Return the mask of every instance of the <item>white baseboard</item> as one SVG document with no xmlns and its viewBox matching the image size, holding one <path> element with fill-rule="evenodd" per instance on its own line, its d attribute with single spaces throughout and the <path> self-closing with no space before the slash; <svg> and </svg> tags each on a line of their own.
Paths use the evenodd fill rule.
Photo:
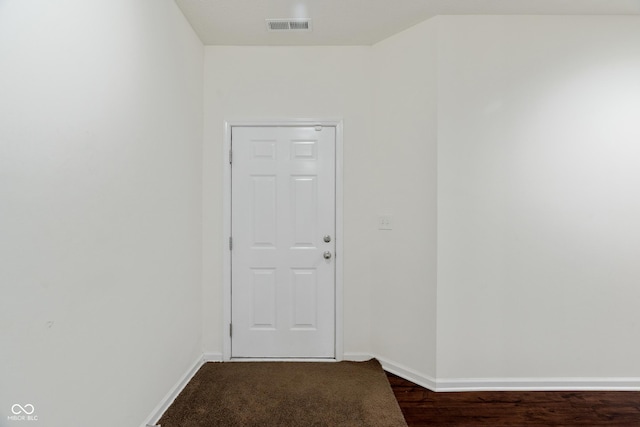
<svg viewBox="0 0 640 427">
<path fill-rule="evenodd" d="M 579 378 L 482 378 L 460 379 L 437 379 L 436 391 L 441 392 L 478 391 L 640 391 L 640 378 Z"/>
<path fill-rule="evenodd" d="M 216 353 L 218 352 L 214 353 L 204 353 L 203 356 L 203 360 L 205 363 L 208 362 L 221 362 L 223 361 L 223 357 L 222 353 Z"/>
<path fill-rule="evenodd" d="M 375 357 L 368 353 L 358 353 L 352 352 L 354 353 L 344 353 L 343 356 L 342 360 L 347 361 L 351 361 L 360 362 L 369 360 Z"/>
<path fill-rule="evenodd" d="M 427 375 L 421 374 L 411 369 L 389 360 L 370 353 L 357 353 L 345 353 L 343 360 L 354 361 L 366 361 L 375 358 L 379 361 L 385 371 L 392 373 L 412 382 L 416 384 L 434 391 L 435 389 L 435 380 Z"/>
<path fill-rule="evenodd" d="M 156 425 L 160 418 L 172 403 L 204 363 L 203 356 L 199 356 L 187 371 L 177 382 L 160 402 L 147 418 L 141 427 L 153 426 Z"/>
<path fill-rule="evenodd" d="M 375 357 L 381 364 L 385 370 L 432 391 L 443 392 L 492 391 L 640 391 L 640 378 L 630 377 L 603 378 L 599 377 L 591 378 L 497 378 L 434 378 L 420 373 L 395 362 L 373 354 L 363 353 L 345 353 L 344 359 L 354 361 L 365 361 Z"/>
<path fill-rule="evenodd" d="M 437 387 L 437 383 L 435 379 L 427 375 L 418 372 L 402 365 L 378 356 L 375 356 L 385 370 L 400 377 L 433 391 L 436 391 Z"/>
</svg>

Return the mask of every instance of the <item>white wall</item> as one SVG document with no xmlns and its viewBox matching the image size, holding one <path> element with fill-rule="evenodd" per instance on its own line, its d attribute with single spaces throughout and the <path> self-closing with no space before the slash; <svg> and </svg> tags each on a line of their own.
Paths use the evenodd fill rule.
<svg viewBox="0 0 640 427">
<path fill-rule="evenodd" d="M 204 353 L 220 353 L 222 349 L 222 286 L 222 252 L 225 233 L 222 226 L 223 158 L 224 120 L 307 118 L 342 118 L 344 122 L 344 284 L 344 350 L 349 353 L 361 353 L 370 351 L 370 294 L 372 287 L 370 247 L 375 220 L 373 212 L 376 190 L 370 183 L 377 172 L 373 166 L 374 150 L 371 127 L 372 99 L 370 47 L 213 47 L 205 47 L 205 115 L 203 167 L 203 222 L 203 277 Z"/>
<path fill-rule="evenodd" d="M 371 261 L 373 291 L 372 296 L 372 351 L 379 357 L 430 378 L 435 377 L 436 305 L 436 236 L 437 86 L 436 64 L 437 44 L 437 19 L 432 19 L 394 36 L 373 47 L 374 63 L 375 110 L 373 117 L 373 165 L 377 173 L 374 180 L 375 200 L 372 214 L 391 214 L 393 218 L 393 230 L 380 230 L 374 225 L 369 232 L 373 235 Z"/>
<path fill-rule="evenodd" d="M 437 373 L 440 381 L 455 378 L 640 377 L 638 327 L 640 323 L 640 262 L 640 200 L 638 190 L 640 179 L 640 18 L 634 17 L 484 17 L 440 17 L 438 72 L 438 312 Z"/>
<path fill-rule="evenodd" d="M 0 424 L 5 425 L 13 404 L 34 404 L 39 426 L 138 426 L 201 353 L 201 235 L 202 45 L 172 0 L 28 1 L 0 1 L 0 276 Z"/>
</svg>

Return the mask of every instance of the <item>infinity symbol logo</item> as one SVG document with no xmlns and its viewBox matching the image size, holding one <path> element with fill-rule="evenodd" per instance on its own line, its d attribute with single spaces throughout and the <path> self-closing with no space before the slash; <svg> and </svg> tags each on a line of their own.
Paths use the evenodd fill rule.
<svg viewBox="0 0 640 427">
<path fill-rule="evenodd" d="M 11 408 L 11 410 L 14 415 L 18 415 L 22 413 L 29 415 L 33 414 L 33 413 L 35 409 L 33 405 L 32 404 L 28 404 L 24 405 L 24 407 L 18 404 L 14 404 Z"/>
</svg>

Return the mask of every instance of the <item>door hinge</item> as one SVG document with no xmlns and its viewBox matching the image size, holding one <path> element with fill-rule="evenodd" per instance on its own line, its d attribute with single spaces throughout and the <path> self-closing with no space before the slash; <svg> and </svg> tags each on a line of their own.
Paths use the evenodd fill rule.
<svg viewBox="0 0 640 427">
<path fill-rule="evenodd" d="M 232 151 L 230 148 L 229 153 L 229 164 L 232 164 Z"/>
<path fill-rule="evenodd" d="M 229 237 L 229 250 L 232 250 L 233 248 L 233 241 L 232 237 Z"/>
<path fill-rule="evenodd" d="M 230 322 L 229 329 L 229 336 L 232 337 L 232 325 Z"/>
</svg>

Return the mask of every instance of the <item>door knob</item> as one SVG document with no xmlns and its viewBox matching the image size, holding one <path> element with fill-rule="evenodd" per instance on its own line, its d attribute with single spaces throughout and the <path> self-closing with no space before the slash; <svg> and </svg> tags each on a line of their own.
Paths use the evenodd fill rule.
<svg viewBox="0 0 640 427">
<path fill-rule="evenodd" d="M 332 253 L 329 251 L 327 251 L 323 253 L 323 255 L 324 259 L 328 260 L 332 258 Z"/>
</svg>

